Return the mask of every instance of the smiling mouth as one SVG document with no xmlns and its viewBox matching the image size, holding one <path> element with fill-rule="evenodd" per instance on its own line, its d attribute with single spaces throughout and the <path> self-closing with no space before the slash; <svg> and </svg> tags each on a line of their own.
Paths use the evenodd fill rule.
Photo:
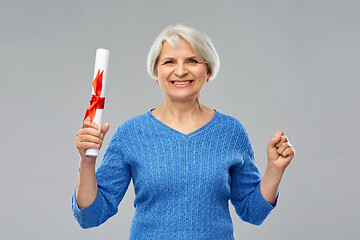
<svg viewBox="0 0 360 240">
<path fill-rule="evenodd" d="M 193 82 L 193 80 L 188 80 L 190 81 L 171 81 L 172 84 L 177 85 L 184 85 L 189 84 Z"/>
</svg>

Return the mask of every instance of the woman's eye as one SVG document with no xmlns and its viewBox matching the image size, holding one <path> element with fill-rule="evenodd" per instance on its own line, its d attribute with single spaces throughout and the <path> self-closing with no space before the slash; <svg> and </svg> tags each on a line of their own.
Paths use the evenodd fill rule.
<svg viewBox="0 0 360 240">
<path fill-rule="evenodd" d="M 196 64 L 194 63 L 198 63 L 198 61 L 194 59 L 189 59 L 189 63 Z"/>
<path fill-rule="evenodd" d="M 174 62 L 172 60 L 168 60 L 163 63 L 164 65 L 167 64 L 172 64 Z"/>
</svg>

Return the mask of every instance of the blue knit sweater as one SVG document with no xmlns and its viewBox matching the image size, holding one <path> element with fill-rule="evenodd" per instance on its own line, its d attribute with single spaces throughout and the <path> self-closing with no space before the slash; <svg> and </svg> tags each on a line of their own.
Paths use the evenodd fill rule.
<svg viewBox="0 0 360 240">
<path fill-rule="evenodd" d="M 228 203 L 230 199 L 241 219 L 247 222 L 258 225 L 262 223 L 274 207 L 263 198 L 260 191 L 261 176 L 254 162 L 254 153 L 247 132 L 241 123 L 236 119 L 217 111 L 213 119 L 204 126 L 189 134 L 183 134 L 169 127 L 158 120 L 153 116 L 151 110 L 146 113 L 128 120 L 119 127 L 112 137 L 105 152 L 103 159 L 96 172 L 98 191 L 95 201 L 88 207 L 79 210 L 74 194 L 72 201 L 74 215 L 81 227 L 88 228 L 100 225 L 117 212 L 118 206 L 124 195 L 132 178 L 136 197 L 134 203 L 136 210 L 132 221 L 129 239 L 219 239 L 223 240 L 234 239 L 232 221 L 230 216 Z"/>
</svg>

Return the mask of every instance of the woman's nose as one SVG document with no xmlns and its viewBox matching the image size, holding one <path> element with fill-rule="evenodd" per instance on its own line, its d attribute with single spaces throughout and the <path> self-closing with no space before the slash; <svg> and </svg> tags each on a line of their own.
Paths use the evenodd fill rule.
<svg viewBox="0 0 360 240">
<path fill-rule="evenodd" d="M 187 68 L 186 68 L 185 64 L 176 64 L 175 73 L 178 77 L 182 77 L 185 76 L 188 72 Z"/>
</svg>

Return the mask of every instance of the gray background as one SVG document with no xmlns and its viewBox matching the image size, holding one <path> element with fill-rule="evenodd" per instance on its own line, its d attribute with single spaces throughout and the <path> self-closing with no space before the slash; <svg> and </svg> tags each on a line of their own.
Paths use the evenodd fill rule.
<svg viewBox="0 0 360 240">
<path fill-rule="evenodd" d="M 163 97 L 158 85 L 147 75 L 145 63 L 148 51 L 156 35 L 167 25 L 183 22 L 192 24 L 207 32 L 218 50 L 221 60 L 221 66 L 218 78 L 204 87 L 201 98 L 202 103 L 241 120 L 246 127 L 252 140 L 259 169 L 264 172 L 266 165 L 266 144 L 279 127 L 283 129 L 297 150 L 297 155 L 287 170 L 281 184 L 279 205 L 262 226 L 258 227 L 242 222 L 231 207 L 236 239 L 356 239 L 360 236 L 359 219 L 359 120 L 360 6 L 359 1 L 212 1 L 10 1 L 1 0 L 0 5 L 0 48 L 1 170 L 0 239 L 127 239 L 134 208 L 132 204 L 134 196 L 132 184 L 120 205 L 118 214 L 98 228 L 83 231 L 72 217 L 71 198 L 77 175 L 78 155 L 75 145 L 75 133 L 79 128 L 89 101 L 96 48 L 103 47 L 111 50 L 104 119 L 112 124 L 105 141 L 107 143 L 117 126 L 126 120 L 161 104 Z"/>
</svg>

